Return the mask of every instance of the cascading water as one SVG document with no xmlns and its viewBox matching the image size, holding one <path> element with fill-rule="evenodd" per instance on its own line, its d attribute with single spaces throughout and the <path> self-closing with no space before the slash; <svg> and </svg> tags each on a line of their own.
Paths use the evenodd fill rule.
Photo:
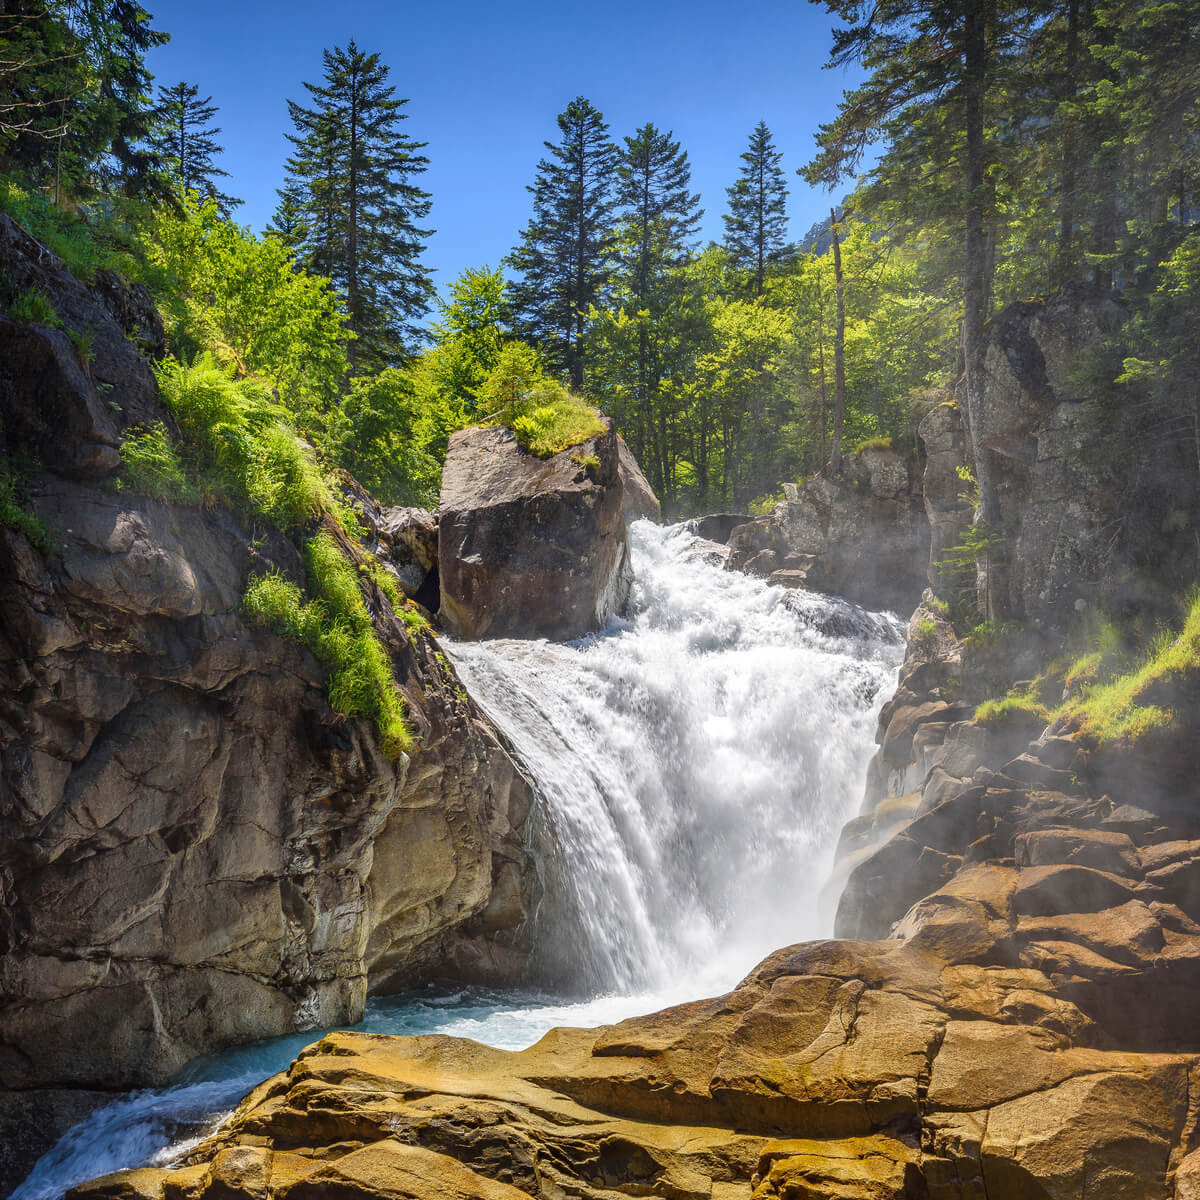
<svg viewBox="0 0 1200 1200">
<path fill-rule="evenodd" d="M 539 964 L 547 979 L 586 992 L 658 992 L 674 980 L 687 979 L 691 989 L 726 987 L 772 948 L 828 932 L 829 918 L 819 901 L 838 831 L 859 801 L 881 693 L 894 678 L 903 632 L 895 617 L 863 611 L 836 599 L 768 587 L 760 580 L 721 570 L 685 526 L 664 529 L 641 521 L 631 531 L 636 576 L 628 619 L 576 644 L 500 641 L 448 647 L 469 690 L 511 740 L 540 790 L 548 829 L 548 894 L 538 932 Z"/>
<path fill-rule="evenodd" d="M 892 616 L 864 611 L 837 599 L 767 587 L 762 581 L 722 570 L 718 553 L 683 526 L 660 528 L 641 521 L 630 530 L 636 579 L 628 617 L 600 634 L 569 645 L 515 641 L 446 645 L 468 688 L 507 734 L 537 787 L 541 803 L 545 898 L 538 916 L 536 968 L 540 992 L 469 992 L 372 1000 L 360 1028 L 383 1033 L 452 1033 L 512 1049 L 530 1043 L 555 1024 L 596 1024 L 726 990 L 766 952 L 829 931 L 831 916 L 821 897 L 839 829 L 858 805 L 878 709 L 902 655 L 902 624 Z M 255 1082 L 284 1067 L 318 1030 L 212 1056 L 194 1065 L 177 1087 L 133 1094 L 100 1111 L 68 1133 L 14 1194 L 13 1200 L 53 1200 L 75 1183 L 121 1167 L 168 1161 L 213 1125 Z"/>
</svg>

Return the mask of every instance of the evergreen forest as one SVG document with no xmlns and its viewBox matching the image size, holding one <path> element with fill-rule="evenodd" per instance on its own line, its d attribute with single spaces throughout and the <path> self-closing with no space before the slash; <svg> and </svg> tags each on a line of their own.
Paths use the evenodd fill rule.
<svg viewBox="0 0 1200 1200">
<path fill-rule="evenodd" d="M 425 247 L 436 220 L 436 199 L 422 184 L 435 150 L 409 124 L 402 86 L 379 53 L 350 41 L 324 50 L 321 74 L 287 96 L 290 154 L 279 166 L 278 208 L 265 231 L 238 224 L 237 182 L 221 169 L 220 101 L 199 80 L 155 81 L 145 59 L 168 35 L 135 0 L 15 0 L 0 11 L 0 207 L 87 281 L 109 268 L 149 286 L 167 325 L 169 356 L 157 366 L 166 399 L 209 388 L 226 406 L 176 411 L 178 431 L 148 429 L 126 447 L 125 485 L 199 503 L 249 496 L 283 525 L 305 510 L 292 478 L 350 473 L 385 503 L 434 505 L 448 436 L 460 426 L 503 417 L 537 453 L 590 426 L 589 405 L 613 417 L 671 516 L 769 506 L 782 483 L 833 471 L 865 444 L 918 449 L 915 427 L 928 408 L 978 386 L 984 335 L 992 316 L 1009 302 L 1074 291 L 1113 295 L 1129 317 L 1088 365 L 1091 416 L 1126 471 L 1161 438 L 1200 428 L 1200 353 L 1194 331 L 1200 282 L 1200 3 L 1061 0 L 1052 4 L 827 0 L 835 27 L 829 65 L 856 64 L 865 72 L 803 161 L 785 162 L 765 119 L 750 130 L 723 197 L 694 192 L 687 148 L 649 112 L 640 128 L 614 131 L 591 98 L 570 98 L 529 177 L 529 218 L 503 261 L 469 269 L 437 291 Z M 797 177 L 829 189 L 830 214 L 799 241 L 788 238 L 789 182 Z M 9 318 L 52 325 L 58 318 L 42 297 L 22 294 L 7 301 Z M 234 411 L 253 448 L 232 453 L 213 413 Z M 724 237 L 705 243 L 698 234 L 703 205 L 720 207 Z M 4 494 L 18 494 L 20 464 L 4 463 Z"/>
</svg>

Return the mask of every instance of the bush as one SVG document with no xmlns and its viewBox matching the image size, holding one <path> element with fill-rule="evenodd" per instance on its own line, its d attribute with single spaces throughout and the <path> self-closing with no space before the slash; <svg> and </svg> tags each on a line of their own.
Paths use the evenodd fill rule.
<svg viewBox="0 0 1200 1200">
<path fill-rule="evenodd" d="M 199 502 L 199 491 L 188 478 L 178 454 L 169 439 L 165 425 L 160 422 L 151 427 L 130 432 L 121 445 L 122 471 L 121 481 L 137 491 L 157 500 L 188 504 Z"/>
<path fill-rule="evenodd" d="M 544 374 L 537 352 L 523 343 L 511 342 L 502 349 L 496 366 L 479 389 L 477 402 L 487 413 L 486 420 L 510 426 L 522 447 L 540 457 L 548 457 L 605 432 L 606 426 L 597 409 Z"/>
<path fill-rule="evenodd" d="M 235 379 L 233 369 L 221 365 L 211 353 L 203 353 L 189 366 L 170 358 L 157 368 L 161 397 L 174 414 L 195 455 L 201 479 L 214 498 L 236 506 L 244 504 L 284 532 L 298 527 L 332 507 L 332 495 L 320 472 L 311 448 L 289 427 L 287 410 L 274 403 L 265 384 L 254 378 Z"/>
<path fill-rule="evenodd" d="M 12 303 L 7 312 L 8 318 L 21 323 L 52 328 L 61 328 L 62 323 L 50 299 L 40 289 L 30 288 L 20 293 Z"/>
<path fill-rule="evenodd" d="M 404 702 L 397 688 L 388 654 L 376 633 L 368 613 L 355 570 L 328 534 L 323 532 L 308 541 L 305 551 L 311 589 L 317 598 L 306 602 L 299 588 L 276 572 L 251 579 L 244 601 L 244 610 L 251 625 L 273 629 L 277 634 L 306 645 L 328 670 L 328 702 L 339 714 L 364 716 L 374 722 L 383 751 L 393 759 L 409 749 L 413 740 L 406 724 Z"/>
</svg>

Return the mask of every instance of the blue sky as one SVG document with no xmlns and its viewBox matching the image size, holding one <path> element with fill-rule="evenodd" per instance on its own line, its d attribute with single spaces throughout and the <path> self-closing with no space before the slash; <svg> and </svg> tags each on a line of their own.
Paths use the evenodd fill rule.
<svg viewBox="0 0 1200 1200">
<path fill-rule="evenodd" d="M 362 49 L 380 52 L 400 95 L 409 97 L 407 132 L 427 143 L 431 165 L 421 182 L 434 195 L 430 224 L 437 229 L 425 256 L 442 287 L 467 266 L 498 265 L 530 215 L 528 192 L 545 140 L 557 137 L 555 117 L 575 95 L 584 95 L 603 112 L 615 138 L 648 121 L 672 130 L 690 154 L 694 185 L 705 203 L 704 237 L 721 238 L 726 186 L 734 179 L 751 129 L 760 118 L 772 129 L 789 180 L 792 235 L 800 236 L 829 209 L 830 195 L 806 186 L 793 172 L 811 155 L 816 126 L 832 117 L 843 89 L 857 82 L 846 70 L 822 70 L 830 42 L 830 20 L 823 7 L 800 0 L 750 0 L 739 5 L 711 0 L 621 0 L 603 5 L 572 0 L 499 3 L 369 3 L 358 0 L 206 0 L 145 0 L 157 27 L 172 34 L 172 42 L 151 54 L 150 65 L 160 83 L 195 82 L 219 107 L 227 191 L 246 200 L 238 219 L 259 229 L 271 218 L 288 148 L 286 99 L 306 99 L 302 81 L 320 79 L 322 48 L 356 39 Z"/>
</svg>

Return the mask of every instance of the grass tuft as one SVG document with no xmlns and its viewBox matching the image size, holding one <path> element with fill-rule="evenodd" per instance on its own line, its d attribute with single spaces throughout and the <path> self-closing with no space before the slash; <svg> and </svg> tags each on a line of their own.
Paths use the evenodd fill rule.
<svg viewBox="0 0 1200 1200">
<path fill-rule="evenodd" d="M 23 534 L 44 559 L 49 559 L 53 552 L 55 543 L 51 530 L 39 517 L 24 507 L 20 475 L 7 460 L 0 458 L 0 525 L 13 529 Z"/>
<path fill-rule="evenodd" d="M 249 583 L 243 606 L 250 623 L 306 645 L 328 670 L 328 701 L 339 714 L 364 716 L 374 722 L 384 754 L 395 759 L 412 747 L 412 738 L 405 719 L 405 703 L 396 685 L 388 653 L 376 633 L 365 604 L 355 569 L 326 532 L 307 541 L 305 554 L 313 600 L 306 600 L 297 586 L 275 571 L 255 578 Z"/>
<path fill-rule="evenodd" d="M 25 324 L 51 328 L 61 328 L 62 323 L 49 297 L 38 288 L 28 288 L 17 296 L 7 310 L 7 315 L 10 319 Z"/>
<path fill-rule="evenodd" d="M 199 490 L 189 479 L 179 455 L 170 440 L 165 425 L 160 422 L 150 427 L 132 431 L 123 441 L 120 450 L 122 461 L 122 483 L 156 500 L 186 504 L 197 504 L 200 498 Z"/>
</svg>

